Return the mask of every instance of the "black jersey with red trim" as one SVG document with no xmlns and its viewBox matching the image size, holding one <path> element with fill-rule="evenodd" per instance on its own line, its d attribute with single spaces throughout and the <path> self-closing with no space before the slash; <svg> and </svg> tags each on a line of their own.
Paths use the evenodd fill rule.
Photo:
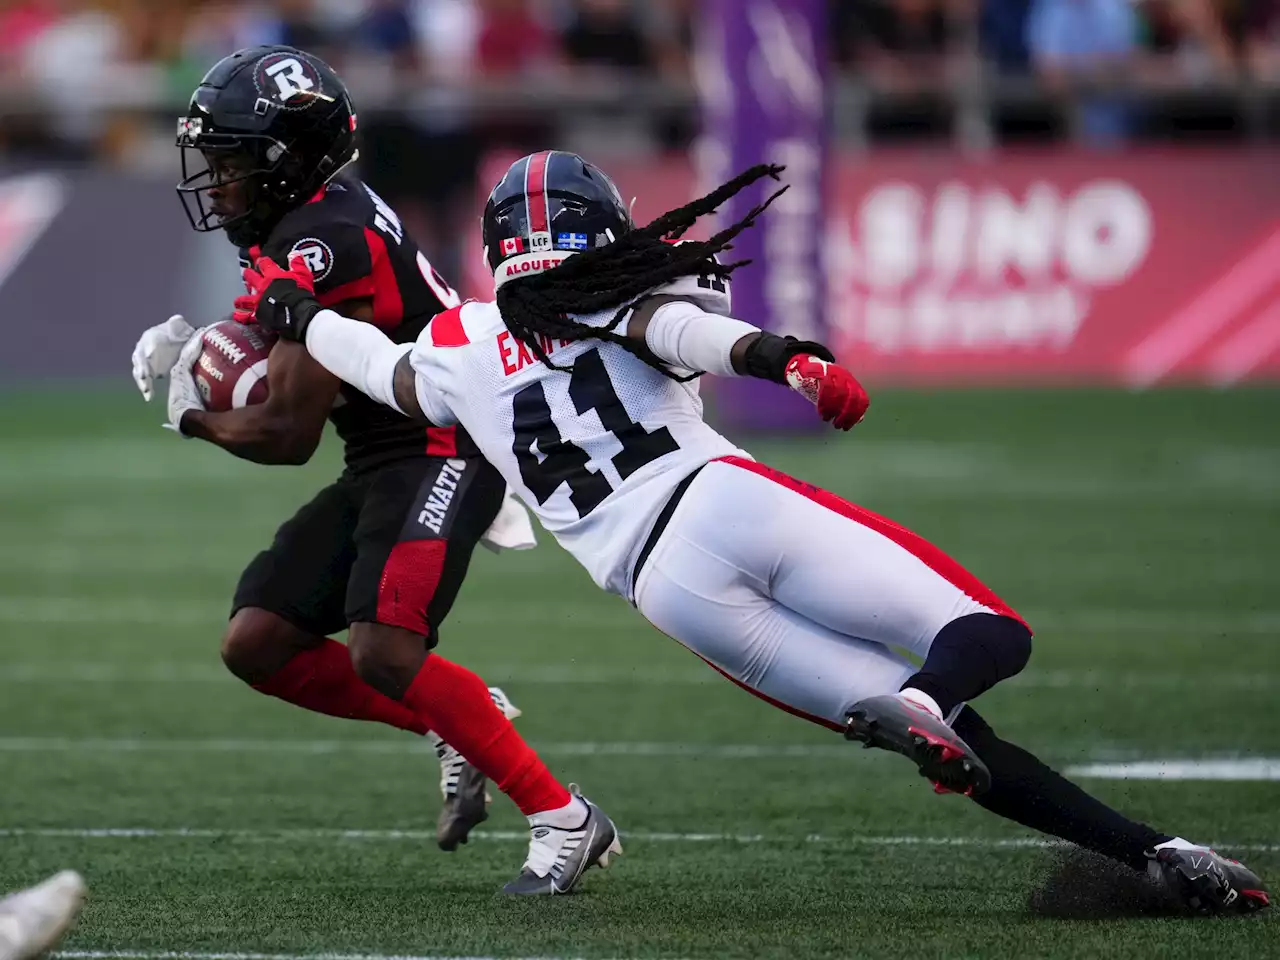
<svg viewBox="0 0 1280 960">
<path fill-rule="evenodd" d="M 253 256 L 265 254 L 283 267 L 292 254 L 302 255 L 314 275 L 317 299 L 328 308 L 355 299 L 372 299 L 374 323 L 397 343 L 413 342 L 434 315 L 461 302 L 455 293 L 406 234 L 398 216 L 378 195 L 354 176 L 340 176 L 321 191 L 308 203 L 286 214 L 261 247 L 241 251 L 242 266 Z M 454 427 L 424 427 L 379 404 L 345 383 L 329 417 L 344 443 L 347 467 L 359 471 L 416 455 L 468 456 L 476 453 L 469 439 Z"/>
</svg>

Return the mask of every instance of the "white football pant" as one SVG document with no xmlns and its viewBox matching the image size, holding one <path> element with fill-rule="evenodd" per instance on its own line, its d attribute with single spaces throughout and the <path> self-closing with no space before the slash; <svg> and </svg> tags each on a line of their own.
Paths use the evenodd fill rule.
<svg viewBox="0 0 1280 960">
<path fill-rule="evenodd" d="M 895 692 L 917 669 L 891 646 L 925 657 L 936 634 L 951 620 L 974 613 L 1013 614 L 988 588 L 939 550 L 906 529 L 827 492 L 752 461 L 730 458 L 710 462 L 690 484 L 641 570 L 634 591 L 636 606 L 654 626 L 678 641 L 740 685 L 776 705 L 824 725 L 843 728 L 846 710 L 865 697 Z"/>
</svg>

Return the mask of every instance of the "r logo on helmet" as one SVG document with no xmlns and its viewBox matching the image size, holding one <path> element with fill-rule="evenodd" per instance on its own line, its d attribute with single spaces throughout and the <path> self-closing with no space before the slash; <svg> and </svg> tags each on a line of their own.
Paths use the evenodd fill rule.
<svg viewBox="0 0 1280 960">
<path fill-rule="evenodd" d="M 261 59 L 254 69 L 255 85 L 262 96 L 288 109 L 303 109 L 311 105 L 315 98 L 324 94 L 319 73 L 306 57 L 300 54 L 275 53 Z"/>
<path fill-rule="evenodd" d="M 319 281 L 329 274 L 334 264 L 334 256 L 329 245 L 316 238 L 306 238 L 297 242 L 289 252 L 287 259 L 296 256 L 301 256 L 310 271 L 315 281 Z"/>
</svg>

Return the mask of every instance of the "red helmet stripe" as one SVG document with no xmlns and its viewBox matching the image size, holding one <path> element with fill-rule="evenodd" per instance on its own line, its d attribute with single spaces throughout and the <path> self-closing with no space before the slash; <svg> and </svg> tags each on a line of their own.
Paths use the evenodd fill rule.
<svg viewBox="0 0 1280 960">
<path fill-rule="evenodd" d="M 549 232 L 549 199 L 547 195 L 546 177 L 549 164 L 550 151 L 543 151 L 530 156 L 526 172 L 525 185 L 526 213 L 531 233 Z"/>
</svg>

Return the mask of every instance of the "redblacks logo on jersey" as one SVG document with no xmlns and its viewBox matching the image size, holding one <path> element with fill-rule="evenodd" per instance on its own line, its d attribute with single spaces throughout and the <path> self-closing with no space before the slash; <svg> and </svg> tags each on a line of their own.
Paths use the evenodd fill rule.
<svg viewBox="0 0 1280 960">
<path fill-rule="evenodd" d="M 334 262 L 334 255 L 331 246 L 318 238 L 308 237 L 297 242 L 289 252 L 289 257 L 298 256 L 302 257 L 311 273 L 314 281 L 319 281 L 325 278 L 333 268 Z"/>
</svg>

